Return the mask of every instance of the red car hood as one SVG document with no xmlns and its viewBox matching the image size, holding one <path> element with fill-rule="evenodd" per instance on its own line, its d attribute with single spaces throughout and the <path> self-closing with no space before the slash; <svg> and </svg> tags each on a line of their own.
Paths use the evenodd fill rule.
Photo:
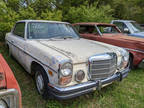
<svg viewBox="0 0 144 108">
<path fill-rule="evenodd" d="M 115 33 L 111 34 L 113 33 L 107 34 L 106 33 L 102 35 L 106 37 L 104 38 L 111 38 L 117 40 L 127 40 L 125 41 L 129 42 L 127 41 L 136 43 L 139 42 L 137 43 L 141 42 L 141 44 L 144 44 L 144 38 L 140 38 L 136 37 L 128 36 L 121 33 L 113 34 Z"/>
<path fill-rule="evenodd" d="M 16 79 L 15 78 L 13 73 L 4 59 L 0 53 L 0 72 L 4 74 L 5 79 L 6 80 L 2 83 L 5 84 L 5 88 L 8 89 L 16 89 L 19 93 L 20 105 L 21 103 L 21 93 L 20 88 L 18 84 Z M 21 108 L 21 104 L 20 107 Z"/>
</svg>

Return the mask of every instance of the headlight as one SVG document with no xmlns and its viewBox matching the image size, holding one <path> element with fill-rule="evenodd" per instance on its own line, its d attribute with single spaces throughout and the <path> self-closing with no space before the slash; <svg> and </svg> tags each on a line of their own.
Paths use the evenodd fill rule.
<svg viewBox="0 0 144 108">
<path fill-rule="evenodd" d="M 128 65 L 129 59 L 129 52 L 124 49 L 119 49 L 119 55 L 117 61 L 117 65 L 119 69 L 123 69 L 124 68 Z"/>
<path fill-rule="evenodd" d="M 0 90 L 0 108 L 19 108 L 19 95 L 17 90 L 15 89 L 3 89 L 5 90 Z"/>
<path fill-rule="evenodd" d="M 6 102 L 4 100 L 0 99 L 0 108 L 8 108 L 8 106 Z"/>
<path fill-rule="evenodd" d="M 75 74 L 75 80 L 78 82 L 80 82 L 84 79 L 85 75 L 84 71 L 80 70 Z"/>
<path fill-rule="evenodd" d="M 71 82 L 72 78 L 72 75 L 73 67 L 72 63 L 68 62 L 65 63 L 61 65 L 60 64 L 59 70 L 60 68 L 59 75 L 59 84 L 61 85 L 65 85 Z"/>
<path fill-rule="evenodd" d="M 70 63 L 66 63 L 62 65 L 60 71 L 62 76 L 68 76 L 72 74 L 72 64 Z"/>
</svg>

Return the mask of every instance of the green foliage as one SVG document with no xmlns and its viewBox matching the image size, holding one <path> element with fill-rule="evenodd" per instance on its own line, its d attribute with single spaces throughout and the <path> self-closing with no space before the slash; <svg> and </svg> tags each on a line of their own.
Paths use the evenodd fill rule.
<svg viewBox="0 0 144 108">
<path fill-rule="evenodd" d="M 68 12 L 67 15 L 64 16 L 64 20 L 67 21 L 72 22 L 70 23 L 81 22 L 111 22 L 109 21 L 113 19 L 112 17 L 112 13 L 113 11 L 109 5 L 100 7 L 101 8 L 96 8 L 96 5 L 90 6 L 91 7 L 82 5 L 81 6 L 76 8 L 77 7 L 71 7 Z"/>
<path fill-rule="evenodd" d="M 58 101 L 54 100 L 49 100 L 47 103 L 49 104 L 46 104 L 46 108 L 63 108 L 63 107 Z"/>
<path fill-rule="evenodd" d="M 37 14 L 37 15 L 41 15 L 42 12 L 46 12 L 47 10 L 51 10 L 51 3 L 50 5 L 51 1 L 52 0 L 35 0 L 37 1 L 33 4 L 31 4 L 31 6 L 35 11 Z"/>
<path fill-rule="evenodd" d="M 144 8 L 144 4 L 143 0 L 110 0 L 112 1 L 106 0 L 102 0 L 104 1 L 100 2 L 104 4 L 105 2 L 105 6 L 107 4 L 111 5 L 111 6 L 114 11 L 113 17 L 118 18 L 116 19 L 121 19 L 134 20 L 140 23 L 144 23 L 144 13 L 143 15 Z"/>
<path fill-rule="evenodd" d="M 50 1 L 46 0 L 43 0 L 43 2 L 41 2 L 38 0 L 36 0 L 38 1 L 34 3 L 36 4 L 28 4 L 31 6 L 24 6 L 24 5 L 22 6 L 20 5 L 19 0 L 11 0 L 13 1 L 8 0 L 8 2 L 0 1 L 0 41 L 4 41 L 5 36 L 7 32 L 11 32 L 10 31 L 15 23 L 15 22 L 19 20 L 30 19 L 35 19 L 52 20 L 56 20 L 61 21 L 62 19 L 62 12 L 61 10 L 51 9 L 50 8 Z M 21 1 L 25 2 L 23 0 Z"/>
<path fill-rule="evenodd" d="M 72 23 L 79 22 L 110 22 L 110 20 L 115 19 L 126 19 L 135 20 L 139 22 L 140 23 L 144 23 L 144 13 L 143 15 L 144 9 L 144 4 L 143 0 L 0 0 L 0 41 L 3 41 L 6 33 L 10 31 L 15 22 L 19 20 L 30 19 L 37 19 L 50 20 L 67 21 Z"/>
<path fill-rule="evenodd" d="M 10 8 L 8 8 L 4 2 L 0 2 L 0 41 L 4 41 L 5 34 L 9 31 L 10 31 L 15 22 L 15 20 L 16 22 L 19 16 L 15 11 Z"/>
<path fill-rule="evenodd" d="M 42 12 L 40 18 L 41 19 L 48 20 L 52 20 L 61 21 L 62 19 L 62 11 L 58 10 L 59 11 L 52 11 L 46 10 L 46 12 Z"/>
<path fill-rule="evenodd" d="M 19 8 L 19 0 L 7 0 L 7 2 L 5 3 L 7 7 L 8 7 L 17 12 Z"/>
<path fill-rule="evenodd" d="M 36 19 L 37 17 L 37 16 L 33 8 L 29 7 L 27 8 L 23 8 L 19 10 L 19 18 L 20 20 L 27 19 Z"/>
</svg>

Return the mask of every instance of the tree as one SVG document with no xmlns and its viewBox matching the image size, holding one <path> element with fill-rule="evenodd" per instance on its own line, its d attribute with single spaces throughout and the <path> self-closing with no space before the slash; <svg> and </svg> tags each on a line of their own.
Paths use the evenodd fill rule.
<svg viewBox="0 0 144 108">
<path fill-rule="evenodd" d="M 4 39 L 5 34 L 9 31 L 10 31 L 13 25 L 18 18 L 20 16 L 11 8 L 12 7 L 8 8 L 6 3 L 2 1 L 0 3 L 0 41 L 3 41 Z"/>
<path fill-rule="evenodd" d="M 97 5 L 89 6 L 91 7 L 87 6 L 83 6 L 82 4 L 82 6 L 75 8 L 77 7 L 71 7 L 68 12 L 68 14 L 64 16 L 64 20 L 72 23 L 81 22 L 111 22 L 109 21 L 113 19 L 112 17 L 112 13 L 113 11 L 109 5 L 100 7 L 101 8 L 96 8 Z"/>
<path fill-rule="evenodd" d="M 1 0 L 0 3 L 0 35 L 1 39 L 0 40 L 4 40 L 4 37 L 7 32 L 9 32 L 15 22 L 19 20 L 30 19 L 35 19 L 52 20 L 67 21 L 72 23 L 79 22 L 110 22 L 110 20 L 115 19 L 129 19 L 138 21 L 140 23 L 144 23 L 144 4 L 143 0 Z"/>
</svg>

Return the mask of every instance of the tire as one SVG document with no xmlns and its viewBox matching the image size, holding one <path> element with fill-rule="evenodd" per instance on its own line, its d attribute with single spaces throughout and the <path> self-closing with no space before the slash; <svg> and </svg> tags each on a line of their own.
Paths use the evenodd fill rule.
<svg viewBox="0 0 144 108">
<path fill-rule="evenodd" d="M 47 75 L 45 71 L 42 67 L 37 65 L 34 70 L 35 72 L 35 82 L 38 93 L 45 99 L 50 99 L 53 97 L 49 94 L 48 83 L 49 81 Z"/>
<path fill-rule="evenodd" d="M 133 57 L 131 55 L 129 59 L 130 69 L 136 69 L 137 67 L 133 65 Z"/>
<path fill-rule="evenodd" d="M 9 47 L 9 45 L 7 45 L 8 52 L 10 57 L 12 56 L 11 51 Z"/>
</svg>

